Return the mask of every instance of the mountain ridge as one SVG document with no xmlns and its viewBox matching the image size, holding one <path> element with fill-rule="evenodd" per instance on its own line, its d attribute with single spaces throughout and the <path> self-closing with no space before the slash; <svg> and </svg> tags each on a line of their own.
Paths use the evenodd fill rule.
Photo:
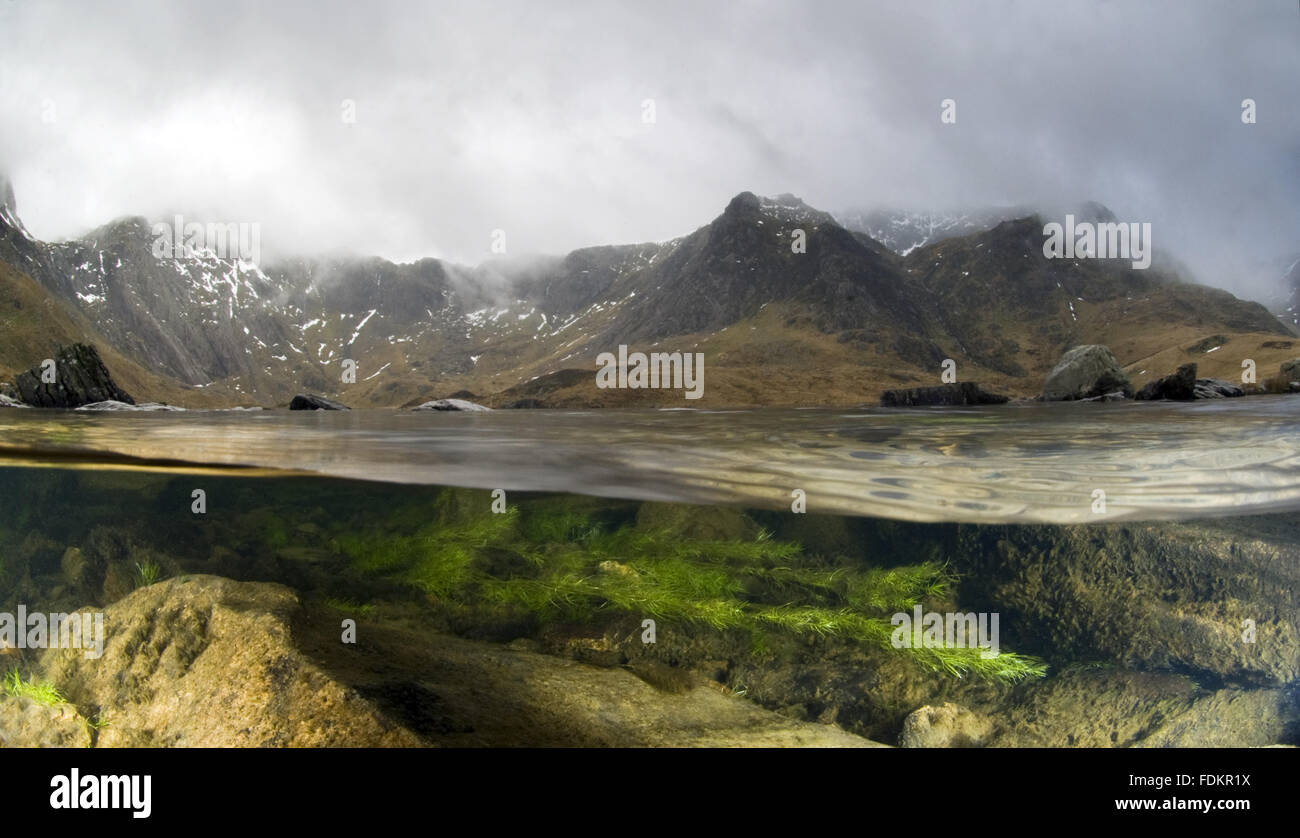
<svg viewBox="0 0 1300 838">
<path fill-rule="evenodd" d="M 1042 256 L 1042 218 L 1032 215 L 897 252 L 789 194 L 769 198 L 742 191 L 716 217 L 692 232 L 666 242 L 583 247 L 560 256 L 466 266 L 431 258 L 398 264 L 377 257 L 339 256 L 286 259 L 262 267 L 206 249 L 176 260 L 155 257 L 150 223 L 140 216 L 117 219 L 69 243 L 40 243 L 21 226 L 9 190 L 0 224 L 0 257 L 95 325 L 103 341 L 147 370 L 175 381 L 182 393 L 209 387 L 255 403 L 284 404 L 294 392 L 309 390 L 363 406 L 397 406 L 413 399 L 465 389 L 491 398 L 568 369 L 594 367 L 594 356 L 622 344 L 709 352 L 709 391 L 702 405 L 870 402 L 882 389 L 910 383 L 937 383 L 939 363 L 956 359 L 962 380 L 978 377 L 1013 393 L 1032 395 L 1042 374 L 1068 345 L 1107 338 L 1145 356 L 1218 334 L 1281 336 L 1288 331 L 1261 306 L 1159 270 L 1138 271 L 1113 260 L 1050 260 Z M 573 383 L 550 391 L 556 404 L 675 404 L 670 392 L 598 391 Z M 344 382 L 343 360 L 357 361 L 356 381 Z"/>
</svg>

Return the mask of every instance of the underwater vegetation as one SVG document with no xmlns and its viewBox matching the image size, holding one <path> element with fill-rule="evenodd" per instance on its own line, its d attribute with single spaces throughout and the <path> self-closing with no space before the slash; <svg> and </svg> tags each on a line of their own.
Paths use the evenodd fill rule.
<svg viewBox="0 0 1300 838">
<path fill-rule="evenodd" d="M 47 706 L 64 703 L 66 699 L 57 687 L 46 681 L 33 679 L 25 680 L 17 669 L 12 669 L 4 676 L 4 691 L 12 697 L 27 697 L 42 705 Z"/>
<path fill-rule="evenodd" d="M 748 634 L 757 652 L 775 631 L 799 637 L 834 637 L 891 650 L 929 670 L 1010 682 L 1046 674 L 1046 664 L 1035 658 L 1008 652 L 985 658 L 978 648 L 926 647 L 894 648 L 890 616 L 928 602 L 945 601 L 954 580 L 940 564 L 929 561 L 901 567 L 873 567 L 856 560 L 806 553 L 799 543 L 774 539 L 769 532 L 755 526 L 703 528 L 668 516 L 641 516 L 609 510 L 590 500 L 569 497 L 526 499 L 494 514 L 484 492 L 445 489 L 429 503 L 386 511 L 384 528 L 338 526 L 333 542 L 357 571 L 411 586 L 448 605 L 530 615 L 538 621 L 593 622 L 612 615 L 628 615 L 669 624 L 677 621 Z M 700 515 L 741 516 L 734 510 L 710 509 Z"/>
<path fill-rule="evenodd" d="M 135 563 L 137 587 L 146 587 L 159 581 L 161 574 L 161 568 L 157 562 L 150 560 Z"/>
</svg>

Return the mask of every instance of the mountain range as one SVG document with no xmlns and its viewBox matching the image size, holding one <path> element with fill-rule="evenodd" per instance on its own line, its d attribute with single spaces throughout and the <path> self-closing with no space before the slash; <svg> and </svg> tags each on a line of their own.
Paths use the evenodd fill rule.
<svg viewBox="0 0 1300 838">
<path fill-rule="evenodd" d="M 1247 356 L 1264 372 L 1300 353 L 1294 331 L 1262 305 L 1183 280 L 1167 264 L 1134 271 L 1127 260 L 1049 259 L 1043 255 L 1043 218 L 1020 207 L 959 214 L 841 213 L 842 220 L 789 195 L 767 198 L 742 192 L 705 226 L 672 241 L 583 248 L 560 256 L 524 260 L 500 258 L 472 267 L 430 258 L 403 264 L 372 257 L 298 257 L 260 265 L 207 250 L 159 259 L 152 223 L 141 217 L 120 218 L 75 240 L 48 243 L 31 236 L 20 219 L 12 187 L 5 181 L 0 198 L 0 384 L 41 362 L 58 344 L 79 341 L 98 345 L 116 379 L 137 398 L 186 406 L 283 405 L 297 392 L 316 392 L 355 406 L 400 407 L 456 393 L 496 407 L 524 400 L 549 406 L 721 406 L 873 403 L 886 388 L 938 383 L 943 360 L 956 360 L 959 380 L 975 380 L 1012 395 L 1034 396 L 1063 350 L 1080 343 L 1105 343 L 1126 366 L 1136 387 L 1193 359 L 1208 376 L 1236 379 Z M 706 360 L 705 397 L 688 404 L 673 390 L 601 390 L 594 386 L 595 358 L 621 344 L 634 350 L 700 352 Z M 345 359 L 355 362 L 355 381 L 344 381 Z M 1083 211 L 1104 218 L 1110 211 L 1094 203 Z"/>
</svg>

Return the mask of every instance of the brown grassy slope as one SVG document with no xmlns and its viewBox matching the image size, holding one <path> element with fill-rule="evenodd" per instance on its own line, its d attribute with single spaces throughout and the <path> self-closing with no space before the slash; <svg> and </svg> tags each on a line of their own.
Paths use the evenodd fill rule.
<svg viewBox="0 0 1300 838">
<path fill-rule="evenodd" d="M 12 382 L 18 374 L 39 365 L 43 359 L 53 356 L 59 346 L 79 342 L 91 343 L 97 348 L 114 380 L 137 401 L 157 401 L 188 407 L 214 407 L 241 404 L 239 397 L 221 385 L 200 389 L 184 386 L 171 379 L 148 370 L 123 356 L 79 313 L 44 289 L 41 285 L 6 263 L 0 261 L 0 381 Z"/>
</svg>

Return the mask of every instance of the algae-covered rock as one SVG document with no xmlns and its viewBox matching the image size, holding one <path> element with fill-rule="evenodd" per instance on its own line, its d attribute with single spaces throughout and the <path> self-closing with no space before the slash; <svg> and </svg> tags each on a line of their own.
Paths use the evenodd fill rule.
<svg viewBox="0 0 1300 838">
<path fill-rule="evenodd" d="M 98 746 L 357 746 L 421 744 L 418 737 L 389 723 L 366 700 L 328 675 L 295 648 L 292 621 L 301 609 L 296 595 L 280 585 L 236 582 L 212 576 L 195 576 L 142 587 L 105 610 L 107 641 L 102 659 L 87 659 L 80 650 L 50 650 L 44 655 L 42 676 L 57 685 L 74 705 L 106 715 L 111 723 L 99 733 Z"/>
<path fill-rule="evenodd" d="M 24 744 L 81 743 L 65 720 L 92 716 L 106 721 L 94 737 L 96 747 L 363 746 L 763 746 L 869 747 L 878 744 L 830 726 L 813 724 L 780 716 L 722 690 L 703 687 L 691 676 L 642 660 L 635 671 L 592 666 L 526 650 L 409 629 L 401 616 L 386 624 L 377 616 L 362 617 L 357 645 L 340 643 L 339 621 L 306 610 L 295 593 L 277 584 L 240 582 L 212 576 L 189 576 L 142 587 L 105 610 L 107 641 L 102 659 L 87 659 L 80 649 L 43 652 L 34 675 L 57 686 L 70 702 L 56 714 L 23 706 L 20 721 L 0 725 L 0 733 Z"/>
<path fill-rule="evenodd" d="M 924 706 L 915 711 L 905 719 L 899 738 L 899 746 L 910 748 L 979 747 L 985 743 L 993 725 L 990 721 L 952 703 L 946 703 L 936 706 Z"/>
<path fill-rule="evenodd" d="M 1002 620 L 1002 645 L 1057 660 L 1099 659 L 1147 668 L 1197 673 L 1228 684 L 1277 687 L 1300 677 L 1300 540 L 1291 515 L 1273 515 L 1241 520 L 1055 527 L 1024 526 L 988 527 L 961 526 L 951 568 L 962 577 L 961 594 L 966 598 L 1015 615 Z"/>
<path fill-rule="evenodd" d="M 92 729 L 73 705 L 67 703 L 43 704 L 25 696 L 12 696 L 0 692 L 0 747 L 57 748 L 86 748 L 92 745 Z"/>
</svg>

